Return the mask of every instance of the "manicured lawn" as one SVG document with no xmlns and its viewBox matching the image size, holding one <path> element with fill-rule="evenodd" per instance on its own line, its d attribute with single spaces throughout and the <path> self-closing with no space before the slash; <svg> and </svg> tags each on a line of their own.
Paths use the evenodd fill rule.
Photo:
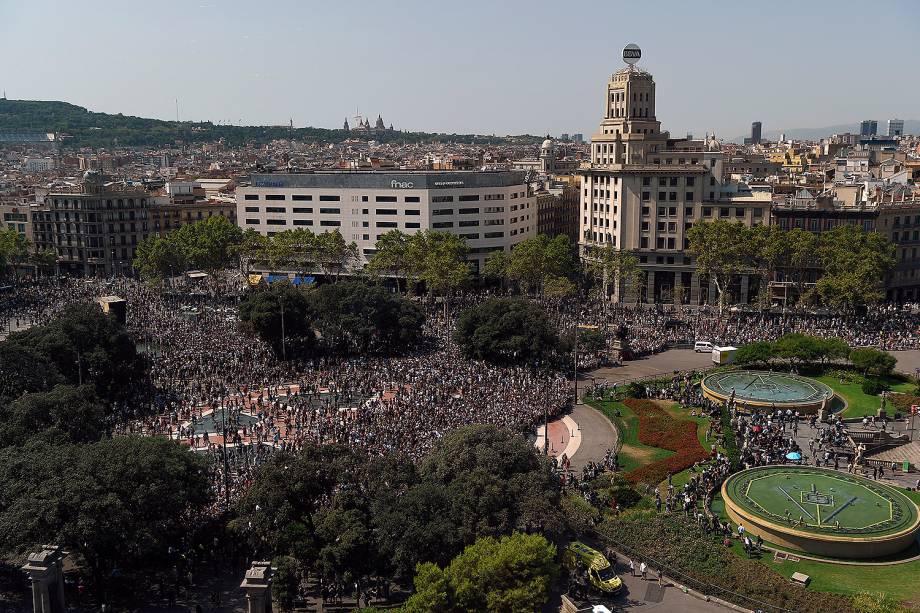
<svg viewBox="0 0 920 613">
<path fill-rule="evenodd" d="M 843 414 L 843 418 L 856 418 L 876 414 L 880 406 L 881 398 L 877 396 L 869 396 L 862 392 L 861 382 L 842 382 L 839 378 L 828 375 L 821 375 L 813 378 L 831 387 L 837 394 L 845 399 L 848 405 Z M 910 392 L 916 387 L 911 383 L 895 378 L 883 378 L 890 386 L 892 391 L 901 392 Z"/>
<path fill-rule="evenodd" d="M 655 461 L 666 458 L 674 454 L 675 452 L 645 445 L 638 441 L 638 417 L 627 407 L 621 401 L 592 401 L 588 403 L 599 410 L 616 425 L 621 437 L 622 445 L 619 455 L 621 471 L 627 472 Z M 620 416 L 615 414 L 618 409 Z"/>
</svg>

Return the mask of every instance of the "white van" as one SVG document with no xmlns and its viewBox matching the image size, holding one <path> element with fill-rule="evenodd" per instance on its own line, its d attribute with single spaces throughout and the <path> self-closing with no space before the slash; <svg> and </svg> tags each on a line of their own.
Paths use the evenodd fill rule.
<svg viewBox="0 0 920 613">
<path fill-rule="evenodd" d="M 702 352 L 711 353 L 713 349 L 712 343 L 704 341 L 696 341 L 694 344 L 694 351 L 698 353 Z"/>
</svg>

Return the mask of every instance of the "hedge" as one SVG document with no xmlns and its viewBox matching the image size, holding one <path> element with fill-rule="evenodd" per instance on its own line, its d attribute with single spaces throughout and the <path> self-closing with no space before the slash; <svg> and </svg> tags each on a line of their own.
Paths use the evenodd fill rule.
<svg viewBox="0 0 920 613">
<path fill-rule="evenodd" d="M 635 469 L 626 475 L 630 482 L 636 484 L 640 483 L 657 484 L 664 480 L 670 474 L 675 474 L 709 458 L 709 452 L 700 445 L 697 435 L 697 425 L 694 421 L 676 419 L 652 401 L 632 398 L 628 398 L 623 402 L 639 418 L 638 440 L 645 445 L 673 451 L 673 455 Z"/>
<path fill-rule="evenodd" d="M 629 510 L 598 526 L 597 532 L 604 542 L 625 554 L 644 559 L 653 567 L 678 580 L 692 579 L 692 587 L 748 608 L 772 611 L 783 609 L 813 613 L 845 613 L 854 611 L 851 599 L 845 596 L 811 591 L 790 583 L 787 579 L 756 561 L 740 557 L 717 542 L 715 537 L 702 537 L 697 527 L 682 520 L 679 514 L 661 514 L 640 510 Z"/>
</svg>

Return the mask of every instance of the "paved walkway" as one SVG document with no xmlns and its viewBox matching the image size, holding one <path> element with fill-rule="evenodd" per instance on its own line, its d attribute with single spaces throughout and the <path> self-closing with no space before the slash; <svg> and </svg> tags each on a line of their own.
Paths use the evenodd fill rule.
<svg viewBox="0 0 920 613">
<path fill-rule="evenodd" d="M 920 350 L 908 350 L 904 351 L 896 351 L 890 352 L 897 358 L 896 370 L 897 370 L 910 375 L 914 375 L 920 367 Z"/>
<path fill-rule="evenodd" d="M 671 376 L 675 370 L 682 371 L 693 369 L 699 370 L 713 367 L 710 353 L 697 353 L 690 349 L 672 349 L 667 351 L 636 360 L 627 361 L 620 366 L 600 368 L 585 374 L 579 383 L 581 387 L 586 379 L 589 386 L 592 379 L 614 382 L 623 382 L 639 378 L 645 378 L 659 375 L 664 376 Z"/>
</svg>

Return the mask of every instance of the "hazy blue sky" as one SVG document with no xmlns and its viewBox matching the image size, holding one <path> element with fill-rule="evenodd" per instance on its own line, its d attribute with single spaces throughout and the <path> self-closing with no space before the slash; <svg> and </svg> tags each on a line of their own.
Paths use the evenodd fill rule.
<svg viewBox="0 0 920 613">
<path fill-rule="evenodd" d="M 178 96 L 181 118 L 251 124 L 280 123 L 336 127 L 356 110 L 409 130 L 492 133 L 593 133 L 602 112 L 604 86 L 610 73 L 622 67 L 621 48 L 632 41 L 644 50 L 640 66 L 653 73 L 657 84 L 658 118 L 675 134 L 713 130 L 727 138 L 748 132 L 751 120 L 762 120 L 765 130 L 823 126 L 869 118 L 919 118 L 920 3 L 914 0 L 873 2 L 760 0 L 598 1 L 404 0 L 335 2 L 248 0 L 75 1 L 0 0 L 0 86 L 10 98 L 63 100 L 101 111 L 173 119 Z"/>
</svg>

